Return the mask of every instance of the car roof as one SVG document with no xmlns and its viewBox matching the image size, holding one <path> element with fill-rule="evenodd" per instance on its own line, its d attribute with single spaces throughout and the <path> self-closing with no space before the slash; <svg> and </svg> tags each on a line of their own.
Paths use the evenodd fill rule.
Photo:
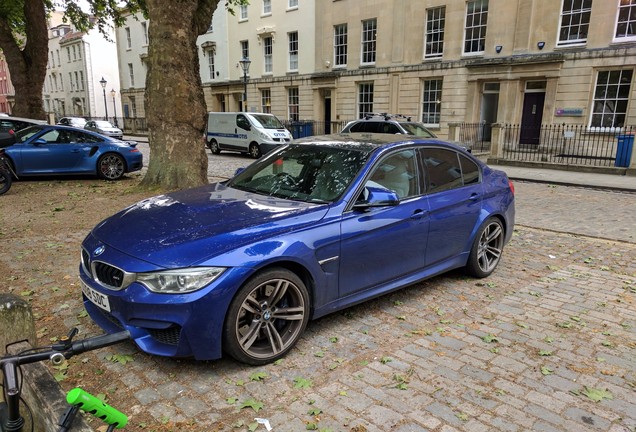
<svg viewBox="0 0 636 432">
<path fill-rule="evenodd" d="M 417 137 L 412 135 L 398 134 L 364 133 L 338 133 L 327 135 L 315 136 L 297 139 L 292 142 L 294 144 L 309 144 L 320 145 L 371 151 L 379 147 L 401 144 L 429 144 L 445 146 L 453 149 L 465 151 L 465 149 L 452 143 L 438 139 Z"/>
<path fill-rule="evenodd" d="M 0 120 L 13 120 L 26 122 L 30 122 L 34 124 L 49 124 L 44 120 L 26 118 L 10 116 L 1 116 Z"/>
</svg>

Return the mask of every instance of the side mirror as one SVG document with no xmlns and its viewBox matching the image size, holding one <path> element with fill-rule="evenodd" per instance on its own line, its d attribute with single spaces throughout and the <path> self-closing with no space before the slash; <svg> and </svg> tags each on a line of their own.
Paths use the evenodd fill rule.
<svg viewBox="0 0 636 432">
<path fill-rule="evenodd" d="M 378 207 L 395 206 L 399 204 L 399 196 L 393 191 L 382 188 L 370 186 L 366 186 L 363 193 L 363 197 L 354 204 L 353 209 L 364 210 L 374 207 Z"/>
<path fill-rule="evenodd" d="M 38 146 L 43 145 L 47 145 L 48 143 L 47 141 L 41 138 L 39 138 L 33 143 Z"/>
<path fill-rule="evenodd" d="M 238 167 L 234 173 L 234 176 L 236 176 L 245 170 L 245 167 L 240 167 L 239 169 Z"/>
</svg>

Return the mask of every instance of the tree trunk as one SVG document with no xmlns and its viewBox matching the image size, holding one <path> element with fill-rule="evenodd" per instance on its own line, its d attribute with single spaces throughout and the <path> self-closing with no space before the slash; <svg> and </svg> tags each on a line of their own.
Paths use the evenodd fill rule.
<svg viewBox="0 0 636 432">
<path fill-rule="evenodd" d="M 148 68 L 146 83 L 145 103 L 151 153 L 148 171 L 141 186 L 168 189 L 189 188 L 207 183 L 207 159 L 203 138 L 206 121 L 206 108 L 200 75 L 196 39 L 209 25 L 219 0 L 184 0 L 178 1 L 148 0 L 149 32 Z"/>
<path fill-rule="evenodd" d="M 40 119 L 45 119 L 46 115 L 43 108 L 42 95 L 48 57 L 48 32 L 44 2 L 40 0 L 24 0 L 24 10 L 26 37 L 26 42 L 22 48 L 18 45 L 5 18 L 0 18 L 0 45 L 5 55 L 15 92 L 15 104 L 12 109 L 12 115 Z"/>
</svg>

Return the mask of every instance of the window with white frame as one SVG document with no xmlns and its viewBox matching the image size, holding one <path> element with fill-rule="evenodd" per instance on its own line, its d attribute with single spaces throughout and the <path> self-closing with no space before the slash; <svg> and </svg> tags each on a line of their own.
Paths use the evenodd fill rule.
<svg viewBox="0 0 636 432">
<path fill-rule="evenodd" d="M 299 121 L 299 91 L 298 87 L 289 87 L 288 90 L 288 116 L 291 121 Z"/>
<path fill-rule="evenodd" d="M 298 36 L 298 32 L 288 32 L 289 50 L 289 71 L 298 71 L 298 51 L 299 45 Z"/>
<path fill-rule="evenodd" d="M 482 53 L 485 49 L 485 42 L 487 25 L 488 11 L 488 0 L 475 0 L 467 2 L 465 31 L 464 44 L 464 53 L 468 54 L 473 53 Z"/>
<path fill-rule="evenodd" d="M 130 105 L 130 109 L 132 117 L 135 118 L 137 117 L 137 113 L 136 98 L 133 96 L 129 96 Z"/>
<path fill-rule="evenodd" d="M 131 32 L 129 27 L 127 27 L 123 30 L 125 31 L 126 43 L 126 47 L 127 49 L 131 49 L 132 47 Z"/>
<path fill-rule="evenodd" d="M 73 85 L 73 73 L 71 72 L 68 73 L 69 77 L 69 81 L 71 86 L 70 90 L 72 91 L 76 90 Z M 77 75 L 77 72 L 76 73 Z"/>
<path fill-rule="evenodd" d="M 239 5 L 240 11 L 240 20 L 247 20 L 248 18 L 248 12 L 247 5 L 241 5 L 240 7 Z"/>
<path fill-rule="evenodd" d="M 270 35 L 269 37 L 264 37 L 263 40 L 264 65 L 264 73 L 273 73 L 273 39 Z"/>
<path fill-rule="evenodd" d="M 377 20 L 375 19 L 362 21 L 362 34 L 361 57 L 361 64 L 374 64 L 376 59 L 376 51 L 377 29 Z"/>
<path fill-rule="evenodd" d="M 73 57 L 73 61 L 76 61 L 77 59 L 76 45 L 72 47 Z"/>
<path fill-rule="evenodd" d="M 594 129 L 603 129 L 607 128 L 611 129 L 624 127 L 631 88 L 633 73 L 633 69 L 626 69 L 622 70 L 614 70 L 598 71 L 591 113 L 590 127 Z"/>
<path fill-rule="evenodd" d="M 263 113 L 271 113 L 271 90 L 269 89 L 261 89 L 261 109 Z"/>
<path fill-rule="evenodd" d="M 134 82 L 134 68 L 132 63 L 128 63 L 128 67 L 130 84 L 131 87 L 134 87 L 135 83 Z"/>
<path fill-rule="evenodd" d="M 78 72 L 76 72 L 74 73 L 75 81 L 75 86 L 77 91 L 81 90 L 80 89 L 79 75 Z"/>
<path fill-rule="evenodd" d="M 215 77 L 216 72 L 215 69 L 215 50 L 212 49 L 208 49 L 207 51 L 208 65 L 209 79 L 213 80 Z"/>
<path fill-rule="evenodd" d="M 79 72 L 80 82 L 80 87 L 82 91 L 85 89 L 84 86 L 84 78 L 83 71 L 81 71 Z"/>
<path fill-rule="evenodd" d="M 348 27 L 346 23 L 344 24 L 334 25 L 334 66 L 336 67 L 347 66 L 347 59 Z"/>
<path fill-rule="evenodd" d="M 424 54 L 425 58 L 437 58 L 442 57 L 444 41 L 445 21 L 445 6 L 433 8 L 427 10 L 426 32 L 425 39 L 425 52 Z"/>
<path fill-rule="evenodd" d="M 636 0 L 620 0 L 618 12 L 615 36 L 615 39 L 625 40 L 626 38 L 630 38 L 631 40 L 636 39 Z"/>
<path fill-rule="evenodd" d="M 373 101 L 374 83 L 360 83 L 358 89 L 358 118 L 364 118 L 365 115 L 373 113 Z"/>
<path fill-rule="evenodd" d="M 78 59 L 81 60 L 82 58 L 82 46 L 80 45 L 77 46 L 78 55 Z"/>
<path fill-rule="evenodd" d="M 271 0 L 263 0 L 263 15 L 269 15 L 272 13 L 271 4 Z"/>
<path fill-rule="evenodd" d="M 428 125 L 435 126 L 440 126 L 442 91 L 442 87 L 443 81 L 440 79 L 435 79 L 433 80 L 424 80 L 423 83 L 422 112 L 422 122 Z"/>
<path fill-rule="evenodd" d="M 246 40 L 240 42 L 241 48 L 241 53 L 242 57 L 240 58 L 249 58 L 249 42 Z"/>
<path fill-rule="evenodd" d="M 589 28 L 592 0 L 563 0 L 560 24 L 559 39 L 557 43 L 558 46 L 563 46 L 586 43 Z"/>
<path fill-rule="evenodd" d="M 70 47 L 66 47 L 67 58 L 67 62 L 70 63 L 71 61 Z"/>
<path fill-rule="evenodd" d="M 148 33 L 148 27 L 147 22 L 143 22 L 141 23 L 143 38 L 144 36 L 144 45 L 148 45 L 149 44 Z"/>
<path fill-rule="evenodd" d="M 298 0 L 288 0 L 288 9 L 297 8 L 298 8 Z"/>
</svg>

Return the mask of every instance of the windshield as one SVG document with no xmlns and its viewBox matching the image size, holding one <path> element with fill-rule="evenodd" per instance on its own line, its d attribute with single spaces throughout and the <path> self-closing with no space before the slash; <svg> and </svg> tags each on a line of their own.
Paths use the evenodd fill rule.
<svg viewBox="0 0 636 432">
<path fill-rule="evenodd" d="M 284 129 L 284 127 L 278 118 L 272 115 L 255 114 L 251 114 L 256 121 L 262 125 L 266 129 Z"/>
<path fill-rule="evenodd" d="M 106 121 L 95 121 L 96 126 L 102 128 L 114 128 L 114 127 L 110 122 Z"/>
<path fill-rule="evenodd" d="M 354 179 L 366 160 L 368 153 L 362 150 L 312 145 L 292 145 L 285 148 L 260 161 L 255 162 L 239 174 L 228 183 L 229 187 L 265 195 L 310 202 L 331 202 L 340 197 Z"/>
<path fill-rule="evenodd" d="M 400 124 L 407 132 L 410 135 L 427 138 L 436 138 L 436 135 L 435 135 L 427 129 L 418 123 L 413 123 L 405 122 Z"/>
<path fill-rule="evenodd" d="M 26 141 L 34 135 L 38 133 L 42 130 L 42 128 L 38 126 L 30 126 L 15 133 L 16 141 L 18 143 L 22 143 Z"/>
</svg>

